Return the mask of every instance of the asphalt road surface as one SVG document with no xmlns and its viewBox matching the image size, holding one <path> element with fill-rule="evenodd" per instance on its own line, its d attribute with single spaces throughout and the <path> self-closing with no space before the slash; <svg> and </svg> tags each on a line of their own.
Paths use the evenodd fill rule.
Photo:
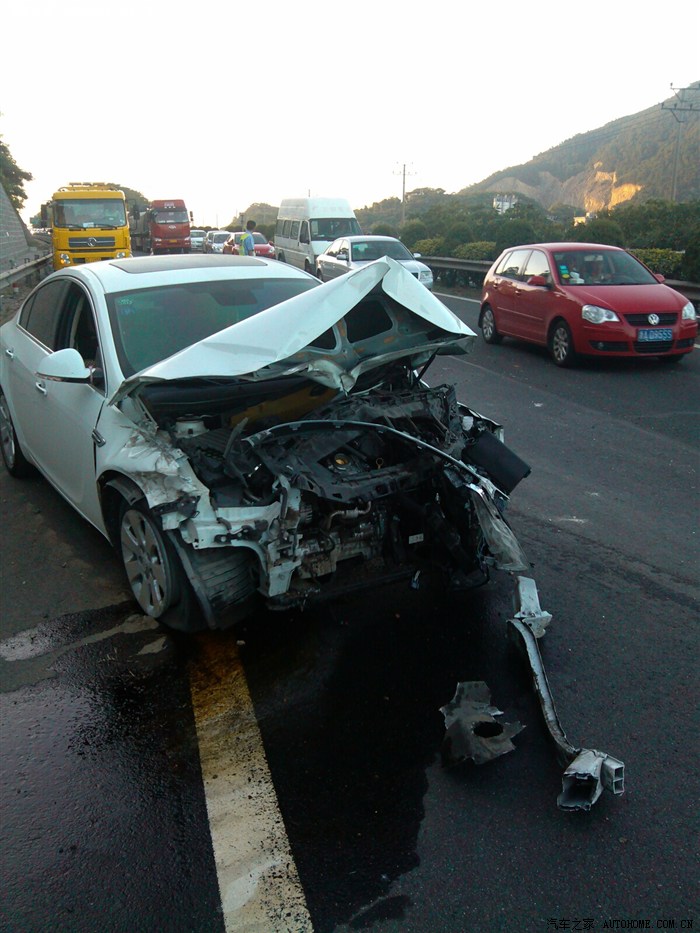
<svg viewBox="0 0 700 933">
<path fill-rule="evenodd" d="M 505 424 L 507 442 L 533 469 L 512 495 L 509 519 L 534 568 L 542 605 L 554 618 L 541 647 L 562 724 L 573 744 L 605 750 L 626 764 L 626 794 L 617 798 L 605 793 L 589 813 L 563 813 L 555 806 L 562 779 L 523 663 L 507 637 L 513 582 L 500 573 L 485 587 L 462 595 L 398 585 L 301 613 L 262 613 L 231 633 L 177 638 L 137 613 L 110 547 L 41 478 L 15 481 L 0 467 L 2 514 L 2 615 L 0 621 L 0 867 L 0 928 L 4 931 L 259 931 L 263 933 L 447 933 L 514 930 L 697 929 L 697 676 L 699 396 L 700 353 L 668 369 L 655 361 L 587 363 L 572 370 L 557 370 L 541 350 L 510 342 L 492 348 L 479 341 L 470 357 L 443 358 L 429 370 L 429 382 L 456 381 L 462 401 Z M 513 752 L 483 766 L 443 766 L 440 752 L 445 723 L 439 709 L 451 699 L 458 681 L 485 680 L 505 721 L 523 723 Z M 474 327 L 477 304 L 449 297 L 446 301 Z"/>
</svg>

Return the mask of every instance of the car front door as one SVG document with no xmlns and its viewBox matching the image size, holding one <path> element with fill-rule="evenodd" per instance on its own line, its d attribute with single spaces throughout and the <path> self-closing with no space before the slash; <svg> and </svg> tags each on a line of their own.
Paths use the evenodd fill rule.
<svg viewBox="0 0 700 933">
<path fill-rule="evenodd" d="M 334 258 L 334 264 L 333 275 L 337 277 L 342 275 L 348 272 L 350 268 L 350 244 L 346 238 L 338 241 L 338 249 Z"/>
<path fill-rule="evenodd" d="M 516 296 L 516 291 L 521 282 L 522 272 L 530 253 L 530 249 L 515 249 L 506 255 L 496 269 L 489 287 L 489 299 L 495 316 L 497 329 L 500 333 L 513 336 L 521 336 L 517 327 L 517 319 L 514 313 Z"/>
<path fill-rule="evenodd" d="M 80 351 L 86 363 L 96 373 L 102 373 L 102 360 L 94 313 L 89 295 L 79 283 L 47 283 L 36 296 L 39 300 L 25 318 L 26 336 L 18 345 L 11 369 L 12 397 L 16 402 L 17 417 L 25 434 L 30 452 L 43 473 L 78 511 L 95 524 L 100 524 L 100 510 L 95 480 L 94 429 L 105 401 L 104 389 L 98 377 L 92 382 L 68 382 L 52 380 L 38 375 L 51 351 L 72 347 Z M 53 284 L 61 284 L 61 288 L 47 288 Z"/>
<path fill-rule="evenodd" d="M 539 343 L 546 343 L 548 325 L 553 313 L 552 306 L 554 300 L 552 288 L 553 276 L 547 256 L 542 250 L 532 250 L 521 272 L 520 280 L 515 287 L 512 313 L 514 327 L 518 334 L 524 338 Z M 532 277 L 537 277 L 536 283 L 531 284 Z"/>
<path fill-rule="evenodd" d="M 337 240 L 330 244 L 326 251 L 320 254 L 317 262 L 322 280 L 327 281 L 333 278 L 337 275 L 337 254 L 340 247 L 341 240 Z"/>
</svg>

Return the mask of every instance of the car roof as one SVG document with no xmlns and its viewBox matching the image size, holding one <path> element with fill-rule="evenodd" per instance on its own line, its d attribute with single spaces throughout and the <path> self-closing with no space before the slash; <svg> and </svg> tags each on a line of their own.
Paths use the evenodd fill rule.
<svg viewBox="0 0 700 933">
<path fill-rule="evenodd" d="M 351 235 L 338 237 L 335 239 L 341 239 L 349 241 L 351 243 L 359 241 L 392 241 L 401 242 L 398 238 L 390 236 L 378 235 Z"/>
<path fill-rule="evenodd" d="M 501 252 L 508 252 L 514 249 L 531 249 L 538 248 L 553 251 L 582 249 L 583 250 L 611 250 L 621 252 L 625 252 L 622 248 L 608 244 L 602 244 L 582 242 L 549 242 L 543 243 L 518 244 L 507 248 Z"/>
<path fill-rule="evenodd" d="M 52 277 L 69 277 L 100 287 L 106 293 L 122 292 L 138 288 L 162 287 L 200 281 L 204 278 L 211 280 L 237 278 L 315 278 L 295 267 L 262 258 L 212 254 L 189 254 L 134 257 L 118 260 L 105 260 L 59 270 Z"/>
</svg>

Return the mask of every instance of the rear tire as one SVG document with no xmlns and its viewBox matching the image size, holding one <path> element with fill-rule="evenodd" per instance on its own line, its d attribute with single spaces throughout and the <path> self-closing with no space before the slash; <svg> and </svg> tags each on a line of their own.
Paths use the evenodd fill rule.
<svg viewBox="0 0 700 933">
<path fill-rule="evenodd" d="M 500 344 L 503 338 L 497 330 L 495 318 L 492 308 L 487 304 L 482 311 L 480 324 L 484 341 L 488 344 Z"/>
<path fill-rule="evenodd" d="M 142 611 L 171 628 L 186 632 L 195 632 L 205 627 L 194 593 L 177 554 L 143 499 L 133 504 L 124 502 L 120 510 L 119 535 L 122 560 L 131 590 Z"/>
<path fill-rule="evenodd" d="M 576 355 L 574 347 L 573 339 L 570 328 L 564 320 L 558 319 L 553 326 L 549 338 L 549 347 L 550 353 L 555 364 L 561 367 L 571 366 L 575 361 Z"/>
<path fill-rule="evenodd" d="M 14 427 L 5 395 L 0 390 L 0 450 L 4 464 L 9 474 L 16 478 L 27 477 L 32 471 L 32 467 L 22 452 Z"/>
</svg>

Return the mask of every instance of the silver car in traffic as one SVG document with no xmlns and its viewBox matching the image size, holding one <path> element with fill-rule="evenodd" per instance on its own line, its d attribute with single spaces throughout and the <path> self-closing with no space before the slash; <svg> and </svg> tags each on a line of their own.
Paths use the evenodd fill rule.
<svg viewBox="0 0 700 933">
<path fill-rule="evenodd" d="M 369 235 L 367 236 L 348 236 L 337 239 L 328 246 L 325 251 L 318 256 L 316 273 L 321 281 L 328 281 L 338 276 L 363 267 L 369 263 L 387 256 L 399 263 L 409 272 L 431 291 L 433 287 L 433 273 L 427 265 L 419 261 L 420 254 L 412 254 L 398 239 L 389 236 Z"/>
</svg>

